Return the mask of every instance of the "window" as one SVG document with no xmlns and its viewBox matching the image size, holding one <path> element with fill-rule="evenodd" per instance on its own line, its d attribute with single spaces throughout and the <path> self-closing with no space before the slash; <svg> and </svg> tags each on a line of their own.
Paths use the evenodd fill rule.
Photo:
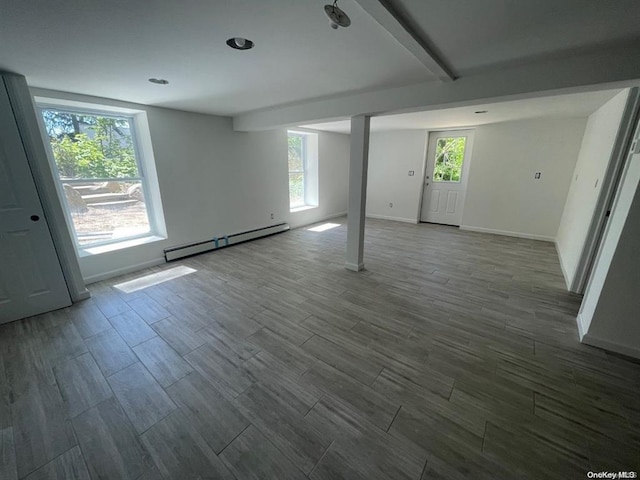
<svg viewBox="0 0 640 480">
<path fill-rule="evenodd" d="M 462 169 L 465 153 L 466 137 L 446 137 L 442 138 L 438 138 L 436 146 L 435 163 L 433 178 L 433 182 L 460 182 Z"/>
<path fill-rule="evenodd" d="M 288 131 L 288 164 L 290 208 L 292 211 L 317 206 L 317 135 L 309 133 Z"/>
<path fill-rule="evenodd" d="M 39 105 L 46 137 L 50 147 L 50 157 L 58 182 L 58 187 L 78 249 L 127 241 L 157 234 L 160 227 L 164 229 L 154 168 L 152 167 L 155 192 L 151 189 L 144 162 L 137 130 L 140 125 L 140 114 L 49 105 Z"/>
<path fill-rule="evenodd" d="M 288 132 L 288 158 L 289 180 L 289 188 L 290 208 L 293 209 L 307 205 L 305 204 L 305 178 L 307 141 L 305 135 L 292 132 Z"/>
</svg>

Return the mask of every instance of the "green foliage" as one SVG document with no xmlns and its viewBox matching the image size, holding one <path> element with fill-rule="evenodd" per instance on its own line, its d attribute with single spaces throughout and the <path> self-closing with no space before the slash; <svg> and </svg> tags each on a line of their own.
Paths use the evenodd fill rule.
<svg viewBox="0 0 640 480">
<path fill-rule="evenodd" d="M 290 206 L 293 207 L 301 206 L 305 204 L 304 191 L 304 177 L 302 173 L 289 173 L 289 190 Z"/>
<path fill-rule="evenodd" d="M 305 138 L 300 135 L 290 134 L 288 137 L 288 158 L 289 180 L 289 189 L 290 207 L 304 206 L 305 202 L 304 181 L 304 158 Z"/>
<path fill-rule="evenodd" d="M 298 172 L 303 171 L 303 137 L 296 135 L 288 135 L 288 166 L 289 172 Z"/>
<path fill-rule="evenodd" d="M 451 137 L 449 138 L 439 138 L 437 142 L 436 149 L 435 165 L 433 177 L 433 181 L 438 182 L 459 182 L 461 177 L 461 172 L 464 159 L 464 155 L 466 142 L 466 137 Z"/>
<path fill-rule="evenodd" d="M 130 126 L 129 119 L 78 114 L 53 110 L 43 110 L 43 117 L 54 157 L 60 176 L 64 178 L 123 178 L 139 176 L 132 137 L 129 132 Z"/>
</svg>

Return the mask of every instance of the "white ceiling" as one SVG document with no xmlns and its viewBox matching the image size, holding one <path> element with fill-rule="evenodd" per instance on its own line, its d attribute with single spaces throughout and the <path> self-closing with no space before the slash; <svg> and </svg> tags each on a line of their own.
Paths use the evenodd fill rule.
<svg viewBox="0 0 640 480">
<path fill-rule="evenodd" d="M 462 75 L 472 70 L 485 69 L 491 66 L 519 63 L 534 58 L 553 56 L 600 48 L 616 43 L 638 43 L 640 39 L 640 2 L 633 0 L 485 0 L 478 1 L 459 0 L 394 0 L 394 4 L 401 8 L 415 21 L 415 25 L 430 41 L 455 72 Z"/>
<path fill-rule="evenodd" d="M 352 27 L 335 31 L 330 29 L 322 8 L 330 0 L 190 0 L 186 2 L 159 0 L 131 1 L 63 0 L 0 0 L 0 68 L 24 75 L 32 86 L 199 112 L 229 115 L 331 95 L 434 81 L 433 75 L 353 0 L 339 0 L 339 4 L 352 18 Z M 477 3 L 466 0 L 386 0 L 410 17 L 410 22 L 456 74 L 463 76 L 472 71 L 496 68 L 508 64 L 601 48 L 615 44 L 632 44 L 640 39 L 640 2 L 636 0 L 483 0 Z M 250 51 L 235 51 L 224 45 L 227 38 L 240 35 L 255 41 L 257 47 Z M 171 83 L 167 86 L 151 85 L 146 80 L 151 77 L 167 78 Z"/>
<path fill-rule="evenodd" d="M 488 124 L 537 118 L 560 117 L 586 117 L 592 113 L 617 94 L 621 90 L 606 90 L 596 92 L 582 93 L 478 105 L 445 109 L 381 116 L 371 118 L 371 131 L 412 130 L 430 130 L 476 126 Z M 350 119 L 315 124 L 301 125 L 300 127 L 339 133 L 350 133 Z M 484 110 L 488 113 L 478 114 L 474 112 Z"/>
<path fill-rule="evenodd" d="M 53 1 L 23 0 L 0 0 L 0 68 L 25 75 L 32 86 L 207 113 L 230 114 L 335 93 L 428 81 L 434 78 L 414 57 L 395 41 L 352 0 L 340 0 L 341 7 L 348 11 L 353 23 L 351 28 L 332 31 L 323 10 L 324 0 L 191 0 L 187 2 L 159 0 L 130 1 L 61 0 Z M 234 51 L 225 44 L 227 38 L 243 36 L 255 42 L 255 49 L 247 51 Z M 146 82 L 151 77 L 165 78 L 171 82 L 166 87 Z"/>
</svg>

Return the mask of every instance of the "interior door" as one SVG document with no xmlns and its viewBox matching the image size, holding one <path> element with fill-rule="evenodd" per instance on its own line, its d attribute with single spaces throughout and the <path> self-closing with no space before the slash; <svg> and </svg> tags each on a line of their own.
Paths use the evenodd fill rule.
<svg viewBox="0 0 640 480">
<path fill-rule="evenodd" d="M 427 151 L 426 173 L 421 210 L 421 221 L 426 222 L 460 226 L 462 219 L 462 211 L 465 197 L 473 138 L 473 130 L 459 130 L 455 131 L 431 132 L 429 136 Z"/>
<path fill-rule="evenodd" d="M 0 324 L 64 307 L 72 304 L 60 265 L 43 211 L 4 84 L 0 80 Z"/>
</svg>

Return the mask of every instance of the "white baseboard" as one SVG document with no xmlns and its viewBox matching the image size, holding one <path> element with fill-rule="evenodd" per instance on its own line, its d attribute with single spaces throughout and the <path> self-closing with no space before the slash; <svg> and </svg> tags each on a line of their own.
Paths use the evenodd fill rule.
<svg viewBox="0 0 640 480">
<path fill-rule="evenodd" d="M 291 220 L 291 216 L 290 219 L 289 224 L 291 228 L 298 228 L 307 226 L 339 217 L 346 216 L 348 212 L 344 211 L 344 212 L 335 213 L 324 216 L 319 218 L 315 218 L 309 221 L 305 221 L 302 223 L 297 223 Z M 295 211 L 291 213 L 296 213 Z"/>
<path fill-rule="evenodd" d="M 622 344 L 599 338 L 588 333 L 586 333 L 582 339 L 582 343 L 618 353 L 635 358 L 640 359 L 640 348 L 635 346 L 622 345 Z"/>
<path fill-rule="evenodd" d="M 366 214 L 366 217 L 377 219 L 389 220 L 402 222 L 407 223 L 416 224 L 419 222 L 415 219 L 411 219 L 402 217 L 387 216 L 374 214 Z"/>
<path fill-rule="evenodd" d="M 500 230 L 487 228 L 464 225 L 460 225 L 460 230 L 472 231 L 477 232 L 494 234 L 513 237 L 537 240 L 555 243 L 555 237 L 516 232 Z"/>
<path fill-rule="evenodd" d="M 133 265 L 129 265 L 125 267 L 113 270 L 90 276 L 84 278 L 85 283 L 88 284 L 94 283 L 137 271 L 166 263 L 165 258 L 161 257 L 149 261 Z"/>
<path fill-rule="evenodd" d="M 605 350 L 619 353 L 631 357 L 640 359 L 640 347 L 624 345 L 619 343 L 597 337 L 590 333 L 588 331 L 585 320 L 579 313 L 576 320 L 578 329 L 580 341 L 585 344 L 604 349 Z"/>
<path fill-rule="evenodd" d="M 72 301 L 75 303 L 80 301 L 85 300 L 91 297 L 91 295 L 88 289 L 84 288 L 83 290 L 79 292 L 75 292 L 72 296 Z"/>
<path fill-rule="evenodd" d="M 587 328 L 585 324 L 585 321 L 580 312 L 577 316 L 576 321 L 579 334 L 579 338 L 581 342 L 582 342 L 584 338 L 587 333 Z"/>
<path fill-rule="evenodd" d="M 569 276 L 565 268 L 560 248 L 556 239 L 554 242 L 559 261 L 560 267 L 565 281 L 566 287 L 568 291 L 571 291 L 571 287 L 572 281 Z"/>
<path fill-rule="evenodd" d="M 348 262 L 345 264 L 345 268 L 351 271 L 358 272 L 364 270 L 364 263 L 357 264 L 353 264 Z"/>
</svg>

